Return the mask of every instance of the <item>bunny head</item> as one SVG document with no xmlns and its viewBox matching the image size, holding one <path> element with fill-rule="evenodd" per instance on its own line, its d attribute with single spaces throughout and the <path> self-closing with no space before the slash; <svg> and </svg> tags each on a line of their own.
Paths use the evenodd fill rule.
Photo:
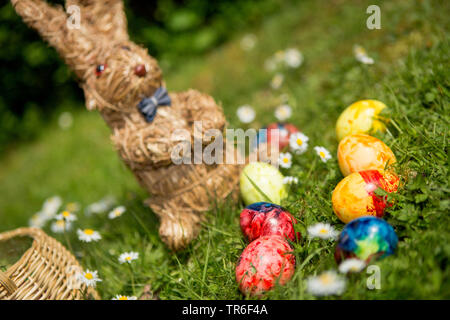
<svg viewBox="0 0 450 320">
<path fill-rule="evenodd" d="M 156 61 L 148 54 L 147 50 L 131 42 L 128 37 L 126 18 L 121 0 L 66 0 L 66 9 L 75 8 L 79 18 L 79 25 L 73 27 L 70 23 L 72 16 L 60 6 L 51 5 L 41 0 L 11 0 L 16 11 L 28 25 L 37 30 L 46 41 L 57 50 L 60 55 L 77 76 L 85 92 L 88 109 L 98 109 L 113 113 L 127 113 L 136 112 L 136 107 L 140 100 L 153 94 L 162 84 L 162 73 Z"/>
<path fill-rule="evenodd" d="M 130 41 L 115 44 L 107 50 L 102 50 L 108 54 L 97 56 L 89 71 L 85 75 L 85 89 L 89 91 L 94 98 L 95 104 L 88 104 L 89 109 L 96 108 L 102 110 L 105 106 L 124 113 L 135 112 L 138 102 L 146 97 L 152 96 L 157 89 L 162 86 L 162 72 L 155 59 L 148 54 L 147 50 L 131 42 Z"/>
</svg>

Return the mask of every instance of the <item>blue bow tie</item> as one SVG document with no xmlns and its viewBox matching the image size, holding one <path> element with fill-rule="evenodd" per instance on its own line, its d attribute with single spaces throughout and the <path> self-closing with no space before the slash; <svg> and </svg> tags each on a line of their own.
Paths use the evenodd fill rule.
<svg viewBox="0 0 450 320">
<path fill-rule="evenodd" d="M 148 123 L 153 121 L 157 111 L 157 107 L 162 105 L 169 106 L 171 105 L 171 100 L 165 87 L 159 87 L 156 91 L 151 97 L 144 98 L 138 103 L 138 108 Z"/>
</svg>

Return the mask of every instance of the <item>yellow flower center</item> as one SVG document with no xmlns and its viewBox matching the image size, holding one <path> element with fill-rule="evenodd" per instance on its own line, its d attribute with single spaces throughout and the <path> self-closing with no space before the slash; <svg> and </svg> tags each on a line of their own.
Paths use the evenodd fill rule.
<svg viewBox="0 0 450 320">
<path fill-rule="evenodd" d="M 357 54 L 362 55 L 366 55 L 366 52 L 364 48 L 359 47 L 355 50 Z"/>
<path fill-rule="evenodd" d="M 65 223 L 64 220 L 57 220 L 56 223 L 56 225 L 60 227 L 64 227 Z"/>
<path fill-rule="evenodd" d="M 324 234 L 328 233 L 328 230 L 324 228 L 323 228 L 321 229 L 320 229 L 319 233 Z"/>
<path fill-rule="evenodd" d="M 286 163 L 290 162 L 289 161 L 289 159 L 287 158 L 283 158 L 283 162 Z"/>
<path fill-rule="evenodd" d="M 70 212 L 66 211 L 65 211 L 62 213 L 63 217 L 68 218 L 70 216 Z"/>
<path fill-rule="evenodd" d="M 129 299 L 125 296 L 120 296 L 118 300 L 127 300 Z"/>
<path fill-rule="evenodd" d="M 120 216 L 121 215 L 121 211 L 119 210 L 115 210 L 115 216 Z"/>
<path fill-rule="evenodd" d="M 321 158 L 325 158 L 325 153 L 322 151 L 320 151 L 319 154 Z"/>
<path fill-rule="evenodd" d="M 124 259 L 128 261 L 132 260 L 132 257 L 131 256 L 128 256 Z"/>
<path fill-rule="evenodd" d="M 93 235 L 94 231 L 95 230 L 89 229 L 85 229 L 84 232 L 86 235 Z"/>
<path fill-rule="evenodd" d="M 93 279 L 93 277 L 92 273 L 86 273 L 85 276 L 86 279 L 91 280 Z"/>
<path fill-rule="evenodd" d="M 303 142 L 299 137 L 296 141 L 299 146 L 300 146 L 304 143 Z"/>
<path fill-rule="evenodd" d="M 323 284 L 329 284 L 333 281 L 333 277 L 331 275 L 327 274 L 324 274 L 320 276 L 320 280 L 322 283 Z"/>
</svg>

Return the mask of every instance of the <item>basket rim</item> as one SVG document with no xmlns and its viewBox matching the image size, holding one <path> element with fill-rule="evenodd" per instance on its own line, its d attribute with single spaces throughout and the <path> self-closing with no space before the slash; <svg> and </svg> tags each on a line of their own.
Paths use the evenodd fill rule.
<svg viewBox="0 0 450 320">
<path fill-rule="evenodd" d="M 65 254 L 79 265 L 78 261 L 72 253 L 62 244 L 59 241 L 48 235 L 42 230 L 40 228 L 30 227 L 22 227 L 13 230 L 0 233 L 0 241 L 4 241 L 18 237 L 29 237 L 33 239 L 31 246 L 23 253 L 21 257 L 4 272 L 0 272 L 0 287 L 4 287 L 10 296 L 19 289 L 16 284 L 11 278 L 11 274 L 13 274 L 18 268 L 21 265 L 25 262 L 33 251 L 39 249 L 38 239 L 46 240 L 44 239 L 50 239 L 56 242 L 63 249 Z M 88 292 L 97 300 L 101 299 L 98 293 L 95 289 L 88 287 Z"/>
</svg>

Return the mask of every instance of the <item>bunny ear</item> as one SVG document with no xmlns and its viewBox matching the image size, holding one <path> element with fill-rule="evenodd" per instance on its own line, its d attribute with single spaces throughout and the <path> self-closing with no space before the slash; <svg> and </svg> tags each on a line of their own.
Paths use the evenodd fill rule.
<svg viewBox="0 0 450 320">
<path fill-rule="evenodd" d="M 111 44 L 128 40 L 126 19 L 123 9 L 123 4 L 121 0 L 67 0 L 66 7 L 69 14 L 68 16 L 61 6 L 53 6 L 42 0 L 11 0 L 14 9 L 30 27 L 36 29 L 39 33 L 51 46 L 55 48 L 69 66 L 81 80 L 91 74 L 99 56 L 103 56 Z"/>
<path fill-rule="evenodd" d="M 31 28 L 35 29 L 51 46 L 55 48 L 65 61 L 80 78 L 84 78 L 87 71 L 91 69 L 95 62 L 95 59 L 102 49 L 102 45 L 94 42 L 90 35 L 91 33 L 88 27 L 79 21 L 72 24 L 70 17 L 65 12 L 61 6 L 53 6 L 42 0 L 10 0 L 15 10 Z"/>
<path fill-rule="evenodd" d="M 63 34 L 66 28 L 65 25 L 68 17 L 60 6 L 52 6 L 44 1 L 34 0 L 10 0 L 15 10 L 29 26 L 37 30 L 45 40 L 47 40 L 52 46 L 57 47 L 63 37 Z"/>
<path fill-rule="evenodd" d="M 71 6 L 77 6 L 80 10 L 82 22 L 87 25 L 95 35 L 103 36 L 110 41 L 117 41 L 121 42 L 130 40 L 129 39 L 127 28 L 127 23 L 122 0 L 66 0 L 66 8 L 68 11 Z"/>
</svg>

